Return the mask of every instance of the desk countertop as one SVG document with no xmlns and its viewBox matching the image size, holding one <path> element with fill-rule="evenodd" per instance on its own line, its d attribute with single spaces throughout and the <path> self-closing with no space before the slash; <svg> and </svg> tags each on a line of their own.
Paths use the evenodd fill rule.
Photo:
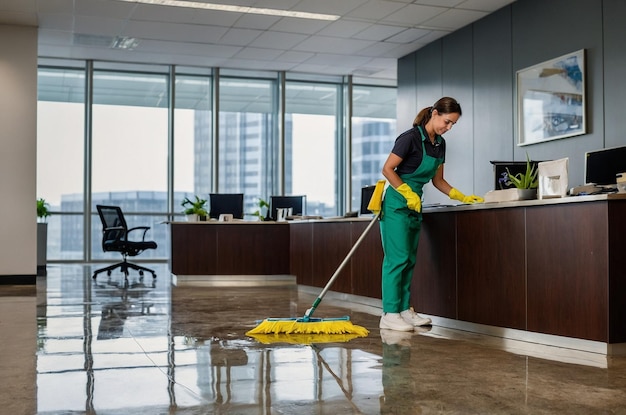
<svg viewBox="0 0 626 415">
<path fill-rule="evenodd" d="M 626 200 L 626 194 L 614 194 L 606 194 L 579 196 L 569 196 L 561 198 L 536 199 L 528 200 L 513 201 L 489 203 L 464 204 L 452 205 L 428 205 L 424 207 L 423 213 L 430 213 L 454 211 L 479 210 L 518 207 L 524 207 L 550 205 L 589 202 L 619 200 Z"/>
</svg>

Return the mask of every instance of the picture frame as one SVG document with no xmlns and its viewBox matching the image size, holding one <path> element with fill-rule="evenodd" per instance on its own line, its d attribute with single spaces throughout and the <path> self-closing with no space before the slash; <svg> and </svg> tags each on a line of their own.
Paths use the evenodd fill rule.
<svg viewBox="0 0 626 415">
<path fill-rule="evenodd" d="M 544 142 L 579 135 L 586 134 L 585 63 L 585 49 L 576 51 L 521 70 L 517 71 L 516 78 L 518 121 L 518 146 Z"/>
</svg>

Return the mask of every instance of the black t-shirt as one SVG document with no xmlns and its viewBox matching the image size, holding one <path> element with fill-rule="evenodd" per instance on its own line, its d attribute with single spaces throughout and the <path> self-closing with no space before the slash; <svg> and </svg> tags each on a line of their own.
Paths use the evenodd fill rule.
<svg viewBox="0 0 626 415">
<path fill-rule="evenodd" d="M 396 169 L 396 173 L 400 175 L 414 172 L 420 165 L 423 157 L 422 140 L 426 140 L 424 144 L 427 155 L 441 159 L 445 162 L 445 156 L 446 144 L 444 138 L 438 135 L 435 137 L 435 144 L 431 143 L 426 134 L 421 134 L 419 130 L 422 127 L 417 126 L 401 134 L 396 140 L 393 148 L 392 153 L 403 159 Z"/>
</svg>

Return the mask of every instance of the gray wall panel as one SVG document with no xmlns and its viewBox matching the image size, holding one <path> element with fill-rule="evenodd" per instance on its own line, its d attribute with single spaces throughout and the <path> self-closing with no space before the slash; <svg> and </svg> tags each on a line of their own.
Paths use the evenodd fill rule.
<svg viewBox="0 0 626 415">
<path fill-rule="evenodd" d="M 626 32 L 623 20 L 626 15 L 626 2 L 619 0 L 518 0 L 510 5 L 482 19 L 415 52 L 417 110 L 430 104 L 444 94 L 457 95 L 464 112 L 462 123 L 472 126 L 469 143 L 459 140 L 463 145 L 449 151 L 468 151 L 473 163 L 472 187 L 478 195 L 493 188 L 493 170 L 488 161 L 498 159 L 524 161 L 527 153 L 534 160 L 547 160 L 568 157 L 570 161 L 569 180 L 570 187 L 584 182 L 584 153 L 590 150 L 626 144 L 619 122 L 623 117 L 622 103 L 626 88 L 621 80 L 626 62 L 626 47 L 623 42 Z M 518 141 L 515 91 L 515 71 L 581 49 L 586 50 L 586 98 L 587 134 L 524 146 L 517 146 Z M 466 101 L 462 83 L 466 81 L 462 73 L 473 74 L 469 87 L 473 95 L 470 102 Z M 454 186 L 452 178 L 458 173 L 447 167 L 446 176 Z M 464 48 L 471 50 L 471 59 L 467 59 Z M 460 123 L 455 133 L 465 132 Z M 450 134 L 449 141 L 456 139 L 455 134 Z"/>
<path fill-rule="evenodd" d="M 515 160 L 524 160 L 527 151 L 531 158 L 538 160 L 569 158 L 569 182 L 571 186 L 584 184 L 584 153 L 591 149 L 602 148 L 604 139 L 603 116 L 603 85 L 602 62 L 603 49 L 602 28 L 602 0 L 552 0 L 548 2 L 541 0 L 523 0 L 512 4 L 512 36 L 513 70 L 516 71 L 580 49 L 586 49 L 586 100 L 587 134 L 525 146 L 515 147 Z"/>
<path fill-rule="evenodd" d="M 415 115 L 423 108 L 430 106 L 442 96 L 443 87 L 442 86 L 442 40 L 437 40 L 419 50 L 416 59 L 417 100 L 417 106 L 414 110 Z M 412 125 L 407 125 L 407 129 Z"/>
<path fill-rule="evenodd" d="M 622 0 L 604 0 L 604 37 L 605 41 L 604 54 L 604 81 L 606 88 L 604 92 L 604 114 L 605 134 L 604 147 L 626 146 L 626 133 L 623 127 L 625 112 L 626 83 L 624 79 L 626 75 L 626 26 L 623 21 L 626 14 L 626 2 Z"/>
<path fill-rule="evenodd" d="M 445 136 L 447 143 L 446 161 L 444 177 L 452 186 L 456 187 L 462 192 L 468 194 L 474 192 L 474 165 L 473 161 L 474 151 L 473 128 L 474 120 L 472 79 L 473 81 L 472 48 L 473 37 L 471 25 L 443 38 L 442 68 L 443 74 L 442 95 L 454 97 L 461 105 L 463 114 L 459 121 Z M 449 202 L 449 198 L 435 189 L 439 202 Z"/>
<path fill-rule="evenodd" d="M 511 8 L 504 8 L 474 24 L 474 50 L 474 136 L 475 186 L 477 194 L 483 194 L 493 189 L 494 174 L 493 167 L 490 161 L 495 160 L 499 161 L 514 160 L 515 137 L 513 127 L 514 118 L 513 107 L 513 75 L 511 59 Z"/>
<path fill-rule="evenodd" d="M 398 60 L 397 69 L 398 78 L 397 85 L 397 133 L 404 131 L 406 126 L 410 126 L 416 116 L 415 109 L 417 105 L 417 94 L 416 90 L 417 86 L 416 73 L 416 53 L 413 53 Z"/>
</svg>

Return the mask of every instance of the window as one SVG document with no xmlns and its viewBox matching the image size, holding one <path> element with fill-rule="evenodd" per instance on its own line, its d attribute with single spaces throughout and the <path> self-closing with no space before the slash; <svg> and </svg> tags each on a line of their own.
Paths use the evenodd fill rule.
<svg viewBox="0 0 626 415">
<path fill-rule="evenodd" d="M 351 196 L 352 210 L 357 210 L 360 205 L 361 193 L 361 188 L 365 186 L 375 184 L 378 180 L 383 179 L 381 171 L 383 164 L 392 148 L 396 137 L 396 88 L 388 87 L 354 85 L 353 91 L 352 146 L 352 187 Z"/>
<path fill-rule="evenodd" d="M 92 178 L 92 212 L 97 204 L 109 204 L 121 206 L 130 227 L 149 226 L 151 230 L 150 237 L 158 242 L 160 248 L 144 253 L 141 258 L 155 257 L 166 258 L 166 229 L 158 223 L 166 218 L 167 207 L 168 113 L 168 75 L 162 74 L 105 69 L 95 69 L 93 77 Z M 92 258 L 111 258 L 101 250 L 101 222 L 95 219 L 92 223 Z M 161 213 L 161 216 L 131 215 L 148 212 Z"/>
<path fill-rule="evenodd" d="M 351 103 L 344 102 L 346 83 L 341 77 L 284 74 L 284 144 L 281 148 L 278 124 L 281 93 L 278 73 L 145 65 L 41 59 L 38 75 L 37 195 L 50 203 L 53 215 L 48 219 L 48 259 L 52 261 L 83 261 L 112 258 L 101 250 L 101 224 L 95 209 L 97 202 L 121 206 L 131 226 L 150 226 L 149 237 L 159 243 L 159 248 L 142 255 L 141 259 L 164 259 L 168 257 L 167 227 L 161 223 L 182 212 L 181 201 L 185 196 L 196 195 L 207 198 L 210 193 L 244 193 L 244 214 L 256 211 L 259 197 L 267 201 L 274 195 L 306 195 L 306 214 L 329 217 L 341 214 L 346 204 L 344 160 L 351 158 L 351 205 L 347 209 L 358 210 L 361 188 L 380 179 L 382 165 L 392 147 L 396 133 L 395 109 L 396 87 L 354 84 Z M 353 106 L 351 154 L 345 154 L 344 110 L 348 104 Z M 92 91 L 85 90 L 90 70 L 93 75 Z M 215 101 L 219 107 L 217 136 L 215 132 Z M 212 88 L 219 73 L 219 97 Z M 175 97 L 169 98 L 170 82 L 174 82 Z M 280 177 L 280 160 L 284 161 L 284 176 Z M 88 96 L 94 97 L 92 107 L 87 108 Z"/>
<path fill-rule="evenodd" d="M 340 88 L 340 84 L 287 81 L 285 89 L 285 110 L 286 114 L 285 143 L 285 195 L 306 195 L 307 215 L 334 216 L 338 215 L 337 166 L 337 155 L 338 141 L 337 128 Z"/>
<path fill-rule="evenodd" d="M 212 115 L 212 98 L 211 77 L 207 75 L 196 75 L 178 74 L 175 82 L 174 143 L 174 209 L 176 213 L 182 211 L 181 203 L 184 197 L 197 195 L 206 198 L 212 190 L 214 162 L 213 158 Z"/>
<path fill-rule="evenodd" d="M 84 157 L 85 79 L 84 68 L 41 67 L 38 73 L 37 197 L 44 198 L 49 204 L 53 214 L 48 219 L 48 236 L 47 259 L 52 260 L 79 260 L 83 258 L 84 242 L 83 234 L 84 224 L 83 217 Z"/>
<path fill-rule="evenodd" d="M 220 97 L 218 156 L 218 193 L 244 193 L 244 213 L 256 211 L 259 197 L 266 200 L 273 191 L 273 186 L 277 181 L 277 143 L 275 119 L 275 110 L 277 106 L 275 100 L 276 81 L 264 79 L 245 79 L 224 77 L 220 79 Z"/>
</svg>

